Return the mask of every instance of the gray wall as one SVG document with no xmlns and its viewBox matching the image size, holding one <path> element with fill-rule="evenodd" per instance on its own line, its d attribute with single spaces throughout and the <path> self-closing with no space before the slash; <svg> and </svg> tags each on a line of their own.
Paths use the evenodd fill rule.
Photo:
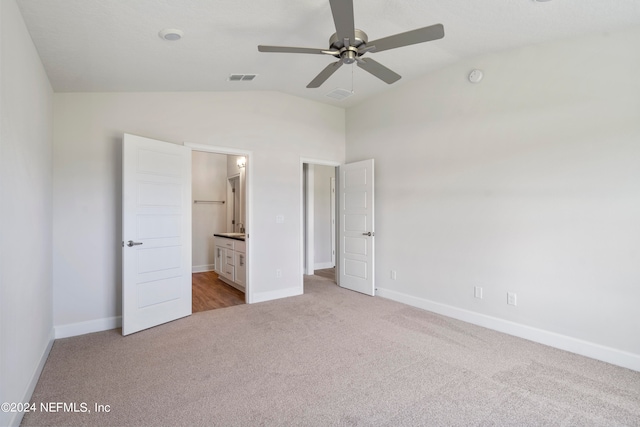
<svg viewBox="0 0 640 427">
<path fill-rule="evenodd" d="M 593 36 L 484 56 L 455 64 L 416 80 L 347 111 L 347 161 L 376 158 L 376 275 L 380 294 L 477 322 L 497 325 L 509 332 L 525 331 L 529 338 L 540 334 L 553 341 L 553 333 L 568 337 L 573 350 L 579 350 L 584 340 L 594 352 L 605 351 L 640 369 L 640 309 L 640 243 L 640 78 L 640 30 Z M 472 68 L 484 69 L 485 77 L 480 84 L 471 84 L 466 77 Z M 507 292 L 517 292 L 518 306 L 507 305 Z M 474 285 L 484 287 L 484 299 L 474 298 Z M 397 270 L 397 280 L 391 280 L 390 270 Z"/>
<path fill-rule="evenodd" d="M 0 7 L 1 48 L 0 53 L 0 270 L 0 402 L 24 402 L 29 400 L 53 340 L 52 303 L 52 116 L 52 89 L 14 0 L 1 0 Z M 18 425 L 22 414 L 0 412 L 0 425 Z"/>
<path fill-rule="evenodd" d="M 121 313 L 121 152 L 122 136 L 124 132 L 180 144 L 184 142 L 251 151 L 248 174 L 252 187 L 248 199 L 254 213 L 247 221 L 251 229 L 248 259 L 252 291 L 257 301 L 283 297 L 302 293 L 302 273 L 299 260 L 302 241 L 300 219 L 300 156 L 340 162 L 344 160 L 344 113 L 342 109 L 272 92 L 242 92 L 200 93 L 58 93 L 54 95 L 55 124 L 54 133 L 54 286 L 55 290 L 54 315 L 57 337 L 116 327 Z M 85 241 L 91 241 L 95 250 L 87 251 L 84 246 Z M 284 223 L 276 224 L 276 215 L 284 215 Z M 276 278 L 276 269 L 282 270 L 282 278 Z"/>
</svg>

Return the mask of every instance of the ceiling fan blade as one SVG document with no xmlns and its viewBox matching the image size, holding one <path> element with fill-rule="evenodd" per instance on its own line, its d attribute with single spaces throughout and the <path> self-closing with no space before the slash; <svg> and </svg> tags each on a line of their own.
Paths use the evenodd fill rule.
<svg viewBox="0 0 640 427">
<path fill-rule="evenodd" d="M 339 51 L 332 51 L 325 49 L 308 48 L 298 47 L 277 46 L 273 46 L 259 45 L 257 49 L 261 52 L 287 53 L 292 53 L 315 54 L 327 54 L 332 55 L 339 54 Z"/>
<path fill-rule="evenodd" d="M 401 78 L 401 76 L 374 60 L 370 58 L 361 58 L 363 59 L 358 59 L 357 64 L 358 66 L 376 77 L 382 80 L 388 84 L 392 84 Z"/>
<path fill-rule="evenodd" d="M 367 46 L 375 46 L 375 50 L 372 52 L 378 52 L 390 49 L 436 40 L 444 37 L 444 28 L 442 24 L 436 24 L 434 25 L 405 32 L 372 41 L 367 42 Z"/>
<path fill-rule="evenodd" d="M 336 33 L 339 40 L 349 39 L 353 43 L 355 39 L 355 30 L 354 17 L 353 0 L 329 0 L 336 29 Z"/>
<path fill-rule="evenodd" d="M 307 86 L 307 88 L 317 88 L 321 86 L 336 70 L 342 66 L 342 61 L 338 61 L 330 64 L 321 71 Z"/>
</svg>

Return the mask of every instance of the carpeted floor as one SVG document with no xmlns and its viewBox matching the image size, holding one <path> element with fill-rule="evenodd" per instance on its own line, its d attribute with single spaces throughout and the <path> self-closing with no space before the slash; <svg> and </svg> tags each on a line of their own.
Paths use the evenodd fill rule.
<svg viewBox="0 0 640 427">
<path fill-rule="evenodd" d="M 24 426 L 200 426 L 400 426 L 407 425 L 448 426 L 600 426 L 640 426 L 640 373 L 571 354 L 380 298 L 372 298 L 342 289 L 327 279 L 315 276 L 305 278 L 305 295 L 270 302 L 211 310 L 123 338 L 118 329 L 56 341 L 32 398 L 39 410 L 24 415 Z M 73 402 L 80 411 L 85 403 L 89 412 L 41 412 L 40 402 Z M 109 405 L 109 412 L 96 413 L 94 404 Z"/>
</svg>

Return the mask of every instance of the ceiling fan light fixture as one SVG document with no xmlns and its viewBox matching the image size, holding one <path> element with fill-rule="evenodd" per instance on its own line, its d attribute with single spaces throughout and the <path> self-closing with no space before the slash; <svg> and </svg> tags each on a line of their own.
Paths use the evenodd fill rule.
<svg viewBox="0 0 640 427">
<path fill-rule="evenodd" d="M 162 29 L 158 34 L 161 39 L 168 41 L 177 41 L 181 39 L 185 33 L 181 30 L 177 29 Z"/>
<path fill-rule="evenodd" d="M 399 80 L 401 76 L 385 66 L 370 58 L 361 58 L 368 53 L 375 53 L 411 45 L 440 39 L 444 37 L 444 25 L 436 24 L 396 34 L 371 41 L 365 32 L 355 27 L 353 0 L 329 0 L 336 31 L 329 39 L 329 49 L 285 46 L 258 45 L 258 52 L 329 55 L 334 57 L 338 60 L 327 65 L 306 87 L 310 89 L 317 89 L 328 79 L 344 64 L 350 65 L 354 63 L 367 72 L 388 84 L 392 84 Z"/>
</svg>

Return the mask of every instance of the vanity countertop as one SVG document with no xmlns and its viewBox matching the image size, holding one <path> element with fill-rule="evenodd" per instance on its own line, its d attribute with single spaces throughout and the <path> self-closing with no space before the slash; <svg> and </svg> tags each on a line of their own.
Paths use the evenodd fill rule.
<svg viewBox="0 0 640 427">
<path fill-rule="evenodd" d="M 243 241 L 245 241 L 246 235 L 245 233 L 214 233 L 214 237 L 221 237 L 233 239 Z"/>
</svg>

